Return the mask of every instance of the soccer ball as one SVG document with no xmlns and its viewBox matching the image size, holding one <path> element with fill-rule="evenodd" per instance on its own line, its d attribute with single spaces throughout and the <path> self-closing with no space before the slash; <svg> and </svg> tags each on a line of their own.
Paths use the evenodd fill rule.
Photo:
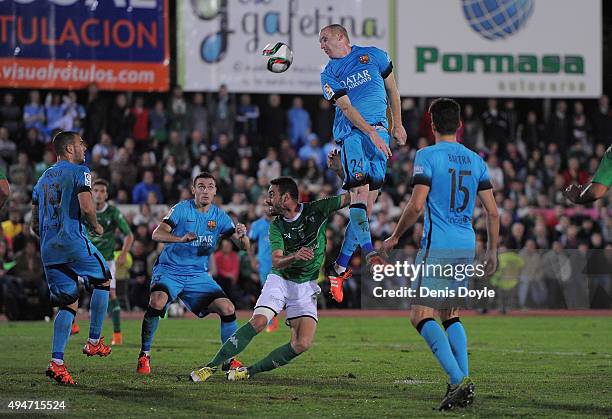
<svg viewBox="0 0 612 419">
<path fill-rule="evenodd" d="M 184 308 L 180 302 L 176 301 L 174 302 L 168 306 L 167 313 L 168 311 L 168 317 L 173 318 L 178 318 L 183 317 L 184 313 Z"/>
<path fill-rule="evenodd" d="M 262 53 L 263 56 L 268 57 L 267 64 L 267 69 L 274 73 L 282 73 L 289 69 L 292 63 L 293 57 L 292 50 L 285 44 L 281 42 L 277 42 L 276 44 L 267 44 Z"/>
</svg>

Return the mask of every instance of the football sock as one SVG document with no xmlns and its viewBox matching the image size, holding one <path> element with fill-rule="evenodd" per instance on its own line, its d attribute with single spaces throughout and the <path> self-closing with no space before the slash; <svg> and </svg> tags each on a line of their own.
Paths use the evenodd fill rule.
<svg viewBox="0 0 612 419">
<path fill-rule="evenodd" d="M 351 229 L 353 230 L 359 244 L 363 252 L 367 254 L 371 253 L 374 249 L 371 242 L 371 238 L 368 219 L 367 218 L 366 204 L 357 203 L 359 204 L 351 204 L 349 210 Z"/>
<path fill-rule="evenodd" d="M 417 330 L 425 340 L 441 366 L 449 376 L 451 385 L 460 383 L 464 375 L 453 354 L 448 339 L 446 335 L 438 323 L 433 318 L 425 318 L 417 326 Z"/>
<path fill-rule="evenodd" d="M 466 333 L 459 318 L 456 317 L 443 322 L 443 326 L 445 327 L 449 342 L 453 353 L 456 360 L 464 375 L 469 377 L 468 364 L 467 339 Z"/>
<path fill-rule="evenodd" d="M 90 324 L 89 337 L 91 341 L 99 339 L 101 334 L 104 319 L 107 312 L 109 296 L 109 289 L 102 289 L 94 288 L 92 295 L 90 305 L 91 314 L 90 315 Z"/>
<path fill-rule="evenodd" d="M 249 321 L 241 327 L 231 336 L 223 344 L 215 356 L 207 365 L 207 367 L 217 367 L 238 354 L 243 351 L 257 333 Z"/>
<path fill-rule="evenodd" d="M 120 321 L 120 313 L 121 311 L 119 299 L 115 298 L 109 302 L 109 308 L 111 311 L 111 315 L 113 326 L 113 330 L 116 334 L 117 333 L 121 332 Z"/>
<path fill-rule="evenodd" d="M 65 307 L 61 307 L 56 316 L 54 322 L 54 328 L 52 344 L 52 359 L 57 362 L 63 360 L 64 350 L 70 336 L 72 324 L 76 313 L 71 308 Z"/>
<path fill-rule="evenodd" d="M 299 354 L 295 352 L 290 343 L 288 343 L 275 349 L 264 358 L 248 368 L 249 377 L 258 373 L 268 371 L 285 365 L 298 356 Z"/>
<path fill-rule="evenodd" d="M 343 273 L 346 269 L 349 263 L 352 256 L 359 244 L 358 239 L 350 221 L 349 221 L 346 227 L 343 241 L 342 246 L 334 267 L 335 271 L 339 274 Z"/>
<path fill-rule="evenodd" d="M 146 311 L 143 319 L 141 333 L 141 351 L 148 355 L 152 345 L 155 333 L 157 329 L 159 322 L 160 316 L 164 316 L 164 310 L 158 310 L 153 308 L 149 306 Z"/>
<path fill-rule="evenodd" d="M 227 339 L 235 333 L 238 327 L 235 314 L 229 316 L 221 316 L 220 332 L 221 344 L 225 343 Z"/>
</svg>

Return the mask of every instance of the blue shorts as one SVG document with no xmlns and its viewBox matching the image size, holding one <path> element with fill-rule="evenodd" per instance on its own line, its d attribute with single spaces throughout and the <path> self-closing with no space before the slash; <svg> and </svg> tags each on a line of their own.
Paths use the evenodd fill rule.
<svg viewBox="0 0 612 419">
<path fill-rule="evenodd" d="M 344 171 L 344 180 L 342 188 L 346 190 L 359 186 L 367 184 L 370 186 L 370 190 L 377 190 L 381 188 L 384 182 L 386 173 L 387 159 L 385 155 L 377 149 L 369 137 L 358 129 L 353 129 L 349 135 L 343 139 L 341 151 L 341 159 Z M 389 145 L 390 137 L 389 133 L 385 127 L 377 127 L 377 132 L 387 145 Z"/>
<path fill-rule="evenodd" d="M 415 292 L 415 298 L 411 300 L 413 305 L 420 305 L 438 309 L 445 309 L 465 307 L 468 302 L 464 292 L 470 289 L 470 281 L 473 276 L 473 268 L 466 269 L 467 266 L 474 264 L 473 250 L 452 250 L 453 256 L 450 255 L 451 251 L 433 251 L 425 259 L 423 251 L 419 251 L 414 265 L 421 265 L 421 270 L 416 279 L 412 282 L 411 287 Z"/>
<path fill-rule="evenodd" d="M 208 307 L 213 301 L 219 298 L 228 298 L 217 282 L 207 273 L 203 273 L 195 275 L 181 275 L 169 273 L 154 269 L 150 287 L 151 291 L 165 291 L 168 295 L 168 299 L 166 306 L 178 298 L 182 301 L 189 310 L 199 317 L 204 317 L 209 314 Z"/>
<path fill-rule="evenodd" d="M 51 301 L 54 306 L 67 306 L 77 301 L 79 292 L 78 285 L 78 276 L 84 279 L 86 288 L 97 285 L 105 282 L 111 278 L 109 267 L 99 251 L 95 250 L 92 254 L 86 254 L 81 258 L 75 261 L 60 264 L 48 265 L 44 267 L 45 274 L 50 292 Z"/>
</svg>

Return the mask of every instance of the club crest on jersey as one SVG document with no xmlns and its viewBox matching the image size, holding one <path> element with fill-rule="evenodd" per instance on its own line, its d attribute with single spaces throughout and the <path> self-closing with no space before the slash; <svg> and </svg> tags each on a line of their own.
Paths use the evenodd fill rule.
<svg viewBox="0 0 612 419">
<path fill-rule="evenodd" d="M 360 181 L 364 179 L 364 174 L 360 172 L 356 172 L 354 175 L 355 179 L 358 181 Z"/>
<path fill-rule="evenodd" d="M 207 223 L 207 225 L 208 229 L 212 231 L 216 229 L 217 225 L 217 222 L 214 220 L 209 220 Z"/>
<path fill-rule="evenodd" d="M 361 64 L 365 64 L 369 63 L 369 55 L 367 54 L 363 55 L 362 54 L 359 58 L 359 60 Z"/>
<path fill-rule="evenodd" d="M 325 97 L 327 100 L 331 100 L 335 93 L 329 84 L 326 83 L 323 87 L 324 93 L 325 93 Z"/>
</svg>

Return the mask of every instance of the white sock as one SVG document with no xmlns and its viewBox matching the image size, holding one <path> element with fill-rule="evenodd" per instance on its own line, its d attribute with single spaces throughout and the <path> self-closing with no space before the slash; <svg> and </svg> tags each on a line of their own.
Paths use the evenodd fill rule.
<svg viewBox="0 0 612 419">
<path fill-rule="evenodd" d="M 58 365 L 63 365 L 64 363 L 63 359 L 60 359 L 52 358 L 52 361 Z"/>
<path fill-rule="evenodd" d="M 146 350 L 148 351 L 140 351 L 143 353 L 147 356 L 150 356 L 150 350 Z"/>
<path fill-rule="evenodd" d="M 340 266 L 338 263 L 334 263 L 334 270 L 335 270 L 337 274 L 341 274 L 345 272 L 347 268 L 345 267 Z"/>
<path fill-rule="evenodd" d="M 97 345 L 99 341 L 99 337 L 98 339 L 94 339 L 90 338 L 87 340 L 94 345 Z"/>
</svg>

